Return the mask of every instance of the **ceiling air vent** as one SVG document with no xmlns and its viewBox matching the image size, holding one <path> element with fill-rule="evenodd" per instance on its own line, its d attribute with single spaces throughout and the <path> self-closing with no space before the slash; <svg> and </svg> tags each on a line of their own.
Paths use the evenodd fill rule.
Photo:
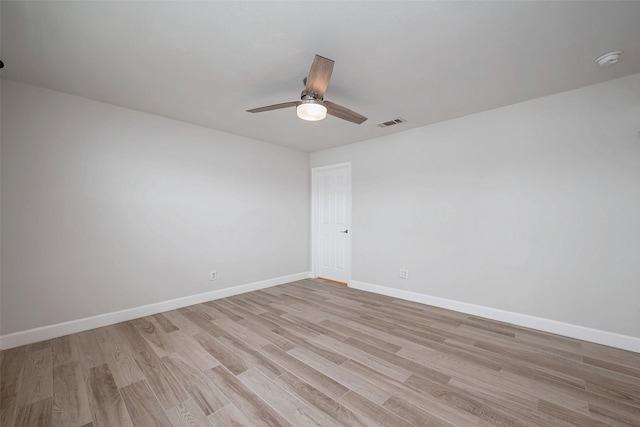
<svg viewBox="0 0 640 427">
<path fill-rule="evenodd" d="M 378 126 L 381 127 L 387 127 L 403 123 L 407 122 L 405 121 L 407 120 L 400 118 L 395 118 L 395 119 L 388 121 L 380 123 L 378 123 Z"/>
</svg>

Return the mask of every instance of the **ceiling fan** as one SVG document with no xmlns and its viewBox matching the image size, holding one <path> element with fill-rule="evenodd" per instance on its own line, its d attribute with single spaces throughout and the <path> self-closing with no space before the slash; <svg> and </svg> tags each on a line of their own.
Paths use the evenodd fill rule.
<svg viewBox="0 0 640 427">
<path fill-rule="evenodd" d="M 247 110 L 247 112 L 255 113 L 274 110 L 296 106 L 298 117 L 304 120 L 313 121 L 323 120 L 327 114 L 358 124 L 363 123 L 367 118 L 349 109 L 326 100 L 323 98 L 331 77 L 334 64 L 335 61 L 316 55 L 312 64 L 308 76 L 302 81 L 306 88 L 302 91 L 300 101 L 294 101 L 271 105 Z"/>
</svg>

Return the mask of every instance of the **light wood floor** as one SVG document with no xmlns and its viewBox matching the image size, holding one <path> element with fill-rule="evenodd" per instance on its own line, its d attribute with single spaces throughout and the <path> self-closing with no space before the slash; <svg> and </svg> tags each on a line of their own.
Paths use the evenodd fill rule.
<svg viewBox="0 0 640 427">
<path fill-rule="evenodd" d="M 360 291 L 320 281 L 305 280 L 4 351 L 2 355 L 0 426 L 241 426 L 258 425 L 315 426 L 473 426 L 477 425 L 614 426 L 640 426 L 640 355 Z"/>
</svg>

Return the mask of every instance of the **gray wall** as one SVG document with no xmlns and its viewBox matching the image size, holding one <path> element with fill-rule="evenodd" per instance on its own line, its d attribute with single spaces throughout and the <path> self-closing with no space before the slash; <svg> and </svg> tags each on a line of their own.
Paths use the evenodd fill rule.
<svg viewBox="0 0 640 427">
<path fill-rule="evenodd" d="M 2 82 L 2 158 L 1 162 L 2 244 L 2 334 L 10 333 L 301 272 L 309 271 L 309 154 L 6 80 Z M 217 269 L 219 280 L 209 282 L 209 271 Z"/>
<path fill-rule="evenodd" d="M 535 316 L 636 337 L 640 337 L 640 127 L 640 74 L 621 79 L 335 149 L 311 153 L 311 167 L 351 161 L 353 173 L 353 276 L 354 280 Z M 399 268 L 409 268 L 409 280 L 398 277 Z"/>
</svg>

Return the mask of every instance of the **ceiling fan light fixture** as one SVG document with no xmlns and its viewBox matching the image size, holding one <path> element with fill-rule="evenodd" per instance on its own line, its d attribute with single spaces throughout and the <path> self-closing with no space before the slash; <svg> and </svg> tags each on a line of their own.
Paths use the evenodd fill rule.
<svg viewBox="0 0 640 427">
<path fill-rule="evenodd" d="M 323 102 L 313 99 L 303 99 L 297 107 L 297 116 L 301 119 L 308 121 L 317 121 L 325 119 L 327 114 L 327 108 L 321 103 Z"/>
</svg>

